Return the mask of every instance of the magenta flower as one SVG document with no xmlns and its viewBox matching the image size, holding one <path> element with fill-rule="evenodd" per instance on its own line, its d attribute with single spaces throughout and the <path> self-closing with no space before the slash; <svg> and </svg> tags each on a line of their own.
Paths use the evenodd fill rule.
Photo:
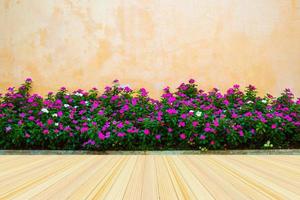
<svg viewBox="0 0 300 200">
<path fill-rule="evenodd" d="M 223 101 L 224 105 L 228 106 L 229 105 L 229 101 L 226 99 Z"/>
<path fill-rule="evenodd" d="M 240 129 L 239 134 L 242 138 L 244 136 L 244 132 L 241 130 Z"/>
<path fill-rule="evenodd" d="M 197 121 L 193 121 L 192 124 L 194 127 L 197 127 L 199 123 Z"/>
<path fill-rule="evenodd" d="M 105 139 L 105 135 L 101 132 L 98 132 L 98 137 L 100 140 L 104 140 Z"/>
<path fill-rule="evenodd" d="M 214 126 L 217 127 L 219 126 L 219 122 L 218 119 L 215 119 L 213 122 Z"/>
<path fill-rule="evenodd" d="M 203 140 L 207 137 L 204 135 L 200 135 L 200 139 Z"/>
<path fill-rule="evenodd" d="M 120 129 L 124 127 L 123 123 L 121 122 L 117 124 L 117 128 L 119 128 Z"/>
<path fill-rule="evenodd" d="M 44 135 L 49 134 L 49 130 L 48 129 L 44 129 L 46 130 L 43 130 L 43 134 L 46 134 Z"/>
<path fill-rule="evenodd" d="M 186 122 L 180 121 L 178 126 L 181 127 L 185 127 L 185 123 Z"/>
<path fill-rule="evenodd" d="M 58 117 L 62 117 L 63 113 L 62 111 L 58 111 L 57 114 Z"/>
<path fill-rule="evenodd" d="M 141 88 L 140 90 L 141 96 L 146 97 L 148 93 L 145 88 Z"/>
<path fill-rule="evenodd" d="M 272 129 L 276 129 L 277 127 L 277 125 L 276 124 L 272 124 L 271 127 Z"/>
<path fill-rule="evenodd" d="M 182 140 L 186 139 L 186 136 L 183 132 L 181 135 L 180 133 L 180 137 Z"/>
<path fill-rule="evenodd" d="M 177 114 L 177 110 L 173 108 L 169 108 L 171 109 L 167 109 L 166 112 L 171 115 Z"/>
<path fill-rule="evenodd" d="M 238 116 L 236 113 L 232 113 L 231 117 L 234 119 L 239 117 Z"/>
<path fill-rule="evenodd" d="M 158 140 L 160 140 L 161 136 L 162 135 L 157 135 L 154 137 Z"/>
<path fill-rule="evenodd" d="M 145 135 L 149 135 L 150 134 L 150 130 L 149 129 L 145 129 L 144 132 Z"/>
<path fill-rule="evenodd" d="M 124 132 L 120 132 L 116 135 L 119 137 L 124 137 L 126 134 Z"/>
<path fill-rule="evenodd" d="M 32 121 L 36 118 L 34 116 L 30 116 L 27 118 L 31 121 Z"/>
<path fill-rule="evenodd" d="M 48 119 L 47 122 L 48 126 L 49 125 L 53 124 L 54 121 L 52 119 Z"/>
<path fill-rule="evenodd" d="M 87 127 L 82 127 L 80 130 L 81 133 L 84 133 L 88 131 L 90 129 Z"/>
</svg>

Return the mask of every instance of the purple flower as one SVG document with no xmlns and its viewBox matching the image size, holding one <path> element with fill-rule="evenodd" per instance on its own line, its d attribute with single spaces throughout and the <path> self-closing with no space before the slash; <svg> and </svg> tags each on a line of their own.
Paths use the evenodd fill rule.
<svg viewBox="0 0 300 200">
<path fill-rule="evenodd" d="M 32 82 L 32 79 L 31 78 L 27 78 L 25 81 L 25 82 L 30 83 Z"/>
<path fill-rule="evenodd" d="M 141 88 L 140 90 L 141 96 L 146 97 L 148 93 L 145 88 Z"/>
<path fill-rule="evenodd" d="M 200 135 L 200 139 L 203 140 L 207 137 L 204 135 Z"/>
<path fill-rule="evenodd" d="M 161 136 L 162 135 L 157 135 L 154 137 L 158 140 L 160 140 Z"/>
<path fill-rule="evenodd" d="M 195 80 L 194 79 L 190 79 L 189 82 L 191 84 L 195 83 Z"/>
</svg>

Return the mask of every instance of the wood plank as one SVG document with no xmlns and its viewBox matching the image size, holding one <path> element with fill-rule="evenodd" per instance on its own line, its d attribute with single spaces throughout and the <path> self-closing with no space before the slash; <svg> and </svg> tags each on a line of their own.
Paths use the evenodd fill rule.
<svg viewBox="0 0 300 200">
<path fill-rule="evenodd" d="M 186 199 L 238 199 L 300 199 L 300 156 L 280 155 L 265 156 L 253 155 L 29 155 L 0 156 L 0 199 L 8 199 L 23 200 L 28 199 L 39 200 L 51 199 L 55 200 L 60 199 L 109 199 L 150 200 L 161 199 L 165 200 Z"/>
</svg>

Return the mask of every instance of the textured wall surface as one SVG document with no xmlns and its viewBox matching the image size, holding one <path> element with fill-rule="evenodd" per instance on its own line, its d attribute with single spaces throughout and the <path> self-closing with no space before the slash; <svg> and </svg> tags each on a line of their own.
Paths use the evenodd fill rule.
<svg viewBox="0 0 300 200">
<path fill-rule="evenodd" d="M 9 86 L 17 86 L 27 77 L 32 77 L 34 81 L 34 91 L 43 94 L 51 90 L 56 90 L 61 86 L 65 86 L 71 89 L 83 88 L 88 89 L 94 86 L 102 88 L 117 77 L 123 84 L 128 84 L 134 88 L 145 87 L 150 90 L 150 94 L 155 97 L 159 95 L 163 86 L 169 85 L 173 88 L 183 81 L 193 78 L 199 82 L 202 88 L 207 89 L 217 87 L 223 90 L 237 83 L 243 86 L 250 83 L 256 85 L 261 93 L 269 92 L 277 95 L 285 88 L 290 88 L 300 97 L 300 0 L 162 0 L 158 1 L 134 0 L 91 0 L 87 1 L 57 0 L 28 0 L 18 1 L 0 0 L 0 88 L 2 92 Z"/>
</svg>

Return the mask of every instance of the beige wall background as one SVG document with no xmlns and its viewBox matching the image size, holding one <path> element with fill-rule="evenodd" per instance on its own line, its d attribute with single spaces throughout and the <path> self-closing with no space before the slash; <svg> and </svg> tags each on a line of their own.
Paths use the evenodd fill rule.
<svg viewBox="0 0 300 200">
<path fill-rule="evenodd" d="M 242 86 L 252 83 L 259 89 L 260 95 L 268 92 L 277 95 L 285 88 L 291 88 L 299 98 L 300 94 L 300 0 L 162 0 L 158 1 L 138 0 L 92 0 L 86 1 L 56 0 L 22 0 L 18 1 L 0 0 L 0 89 L 2 93 L 8 86 L 18 86 L 27 77 L 32 77 L 34 81 L 34 91 L 43 94 L 51 90 L 56 90 L 63 86 L 73 89 L 81 88 L 88 89 L 95 86 L 102 89 L 105 85 L 109 84 L 116 78 L 134 88 L 144 87 L 150 90 L 150 94 L 154 97 L 159 97 L 162 87 L 168 85 L 174 88 L 191 77 L 197 80 L 201 88 L 208 89 L 218 87 L 223 91 L 237 82 Z"/>
</svg>

